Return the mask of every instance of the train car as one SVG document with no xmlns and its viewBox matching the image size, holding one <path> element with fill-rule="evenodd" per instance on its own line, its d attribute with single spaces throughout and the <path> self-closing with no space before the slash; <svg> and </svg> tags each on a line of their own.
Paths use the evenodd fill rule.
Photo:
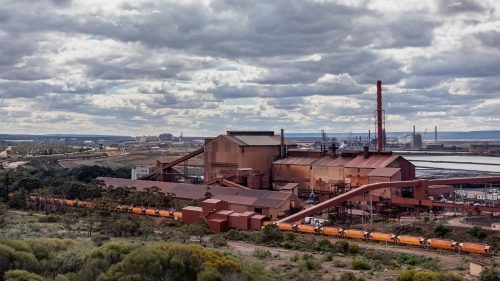
<svg viewBox="0 0 500 281">
<path fill-rule="evenodd" d="M 288 223 L 280 223 L 278 226 L 279 229 L 283 231 L 295 231 L 296 227 L 296 224 Z"/>
<path fill-rule="evenodd" d="M 318 226 L 306 224 L 301 224 L 296 227 L 297 232 L 304 233 L 310 233 L 314 234 L 318 232 L 319 228 Z"/>
<path fill-rule="evenodd" d="M 430 248 L 437 249 L 456 250 L 457 248 L 457 244 L 456 242 L 452 240 L 442 239 L 427 239 L 425 243 L 425 247 Z"/>
<path fill-rule="evenodd" d="M 173 215 L 174 218 L 180 220 L 182 220 L 182 212 L 174 212 Z"/>
<path fill-rule="evenodd" d="M 135 207 L 131 207 L 130 209 L 129 207 L 129 212 L 136 214 L 143 214 L 143 208 Z"/>
<path fill-rule="evenodd" d="M 342 228 L 328 227 L 321 227 L 319 232 L 324 235 L 329 236 L 336 236 L 341 237 L 343 234 L 343 230 Z"/>
<path fill-rule="evenodd" d="M 367 238 L 368 233 L 366 231 L 358 230 L 344 230 L 343 233 L 343 237 L 354 239 L 363 239 Z"/>
<path fill-rule="evenodd" d="M 51 197 L 52 198 L 48 198 L 48 202 L 51 204 L 54 204 L 56 199 Z"/>
<path fill-rule="evenodd" d="M 274 223 L 272 221 L 268 220 L 269 221 L 263 221 L 262 223 L 263 228 L 264 227 L 268 225 Z"/>
<path fill-rule="evenodd" d="M 73 200 L 65 200 L 64 203 L 67 207 L 68 206 L 73 207 L 74 206 L 74 202 L 76 201 Z"/>
<path fill-rule="evenodd" d="M 144 213 L 147 215 L 153 216 L 157 216 L 157 213 L 155 209 L 145 209 Z"/>
<path fill-rule="evenodd" d="M 158 216 L 163 217 L 170 217 L 170 212 L 168 211 L 163 210 L 159 210 L 158 212 Z"/>
<path fill-rule="evenodd" d="M 404 235 L 400 236 L 397 236 L 396 240 L 398 245 L 410 245 L 419 246 L 423 247 L 424 245 L 425 240 L 424 237 L 419 237 L 413 236 Z"/>
<path fill-rule="evenodd" d="M 29 201 L 34 202 L 36 202 L 36 196 L 29 196 Z"/>
<path fill-rule="evenodd" d="M 368 237 L 370 241 L 374 241 L 390 243 L 396 243 L 396 235 L 395 235 L 391 233 L 385 233 L 373 232 L 369 234 Z"/>
<path fill-rule="evenodd" d="M 80 207 L 86 207 L 87 202 L 85 201 L 77 201 L 77 206 Z"/>
<path fill-rule="evenodd" d="M 472 253 L 476 253 L 491 256 L 492 254 L 490 247 L 489 245 L 476 243 L 465 242 L 459 244 L 458 249 L 459 252 Z"/>
</svg>

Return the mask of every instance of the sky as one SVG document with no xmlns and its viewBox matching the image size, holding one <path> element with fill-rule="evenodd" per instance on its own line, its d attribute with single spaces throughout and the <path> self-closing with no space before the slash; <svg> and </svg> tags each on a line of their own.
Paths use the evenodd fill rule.
<svg viewBox="0 0 500 281">
<path fill-rule="evenodd" d="M 440 131 L 496 130 L 500 122 L 500 0 L 354 0 L 322 1 L 266 0 L 140 1 L 2 0 L 0 7 L 0 133 L 25 134 L 71 133 L 76 134 L 153 135 L 163 133 L 188 136 L 215 136 L 229 130 L 268 130 L 292 132 L 366 132 L 375 130 L 376 82 L 381 79 L 386 131 L 411 131 L 414 124 L 418 131 L 431 130 L 437 125 Z"/>
</svg>

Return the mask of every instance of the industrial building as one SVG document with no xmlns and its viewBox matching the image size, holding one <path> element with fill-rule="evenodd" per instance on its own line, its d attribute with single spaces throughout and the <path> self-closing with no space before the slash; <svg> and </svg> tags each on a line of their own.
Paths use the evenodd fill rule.
<svg viewBox="0 0 500 281">
<path fill-rule="evenodd" d="M 117 187 L 123 186 L 134 187 L 139 191 L 155 186 L 160 188 L 164 194 L 170 193 L 175 195 L 181 205 L 187 205 L 191 200 L 203 198 L 208 188 L 214 199 L 225 200 L 229 205 L 228 210 L 240 213 L 249 212 L 253 212 L 261 214 L 271 219 L 282 218 L 289 215 L 295 210 L 301 209 L 301 201 L 296 195 L 291 192 L 283 192 L 264 190 L 241 189 L 226 187 L 198 185 L 178 183 L 137 180 L 103 177 L 96 178 L 103 182 L 106 187 L 112 186 Z"/>
<path fill-rule="evenodd" d="M 136 180 L 151 173 L 156 171 L 156 166 L 138 166 L 136 167 L 131 169 L 131 178 L 132 180 Z"/>
</svg>

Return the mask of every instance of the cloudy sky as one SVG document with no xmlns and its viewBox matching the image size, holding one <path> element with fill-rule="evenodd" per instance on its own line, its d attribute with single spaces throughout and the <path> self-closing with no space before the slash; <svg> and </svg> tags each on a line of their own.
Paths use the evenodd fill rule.
<svg viewBox="0 0 500 281">
<path fill-rule="evenodd" d="M 363 132 L 374 129 L 374 111 L 376 107 L 376 80 L 382 80 L 387 131 L 409 131 L 414 123 L 419 131 L 437 126 L 443 131 L 456 131 L 500 129 L 500 0 L 351 0 L 326 1 L 257 0 L 173 1 L 3 0 L 0 6 L 0 133 L 61 133 L 133 135 L 169 133 L 197 136 L 213 136 L 233 129 L 284 130 L 288 132 Z"/>
</svg>

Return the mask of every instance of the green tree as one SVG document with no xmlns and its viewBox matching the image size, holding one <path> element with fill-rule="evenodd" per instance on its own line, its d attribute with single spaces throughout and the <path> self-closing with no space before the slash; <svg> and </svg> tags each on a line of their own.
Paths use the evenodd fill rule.
<svg viewBox="0 0 500 281">
<path fill-rule="evenodd" d="M 357 279 L 355 275 L 353 274 L 355 273 L 349 272 L 343 272 L 340 277 L 339 281 L 356 281 Z"/>
<path fill-rule="evenodd" d="M 265 237 L 265 241 L 268 242 L 275 243 L 279 243 L 283 242 L 284 237 L 283 233 L 276 224 L 269 224 L 265 226 L 263 230 L 263 233 Z"/>
<path fill-rule="evenodd" d="M 481 227 L 477 226 L 473 226 L 473 227 L 469 229 L 466 233 L 471 237 L 479 239 L 482 239 L 486 237 L 487 236 L 485 232 Z"/>
<path fill-rule="evenodd" d="M 8 210 L 8 206 L 2 203 L 0 203 L 0 228 L 3 228 L 5 226 L 6 222 L 7 215 L 9 208 Z"/>
<path fill-rule="evenodd" d="M 193 223 L 188 226 L 188 234 L 197 237 L 199 241 L 199 243 L 202 243 L 204 237 L 212 232 L 205 224 L 201 223 Z"/>
<path fill-rule="evenodd" d="M 438 224 L 434 229 L 434 237 L 437 237 L 442 238 L 446 237 L 446 235 L 452 231 L 450 227 L 442 224 Z"/>
<path fill-rule="evenodd" d="M 10 270 L 5 273 L 4 277 L 5 281 L 45 281 L 45 279 L 41 276 L 31 272 L 24 270 Z"/>
<path fill-rule="evenodd" d="M 198 273 L 196 280 L 197 281 L 222 281 L 223 279 L 223 277 L 221 273 L 220 273 L 216 270 L 212 268 L 208 268 Z"/>
</svg>

